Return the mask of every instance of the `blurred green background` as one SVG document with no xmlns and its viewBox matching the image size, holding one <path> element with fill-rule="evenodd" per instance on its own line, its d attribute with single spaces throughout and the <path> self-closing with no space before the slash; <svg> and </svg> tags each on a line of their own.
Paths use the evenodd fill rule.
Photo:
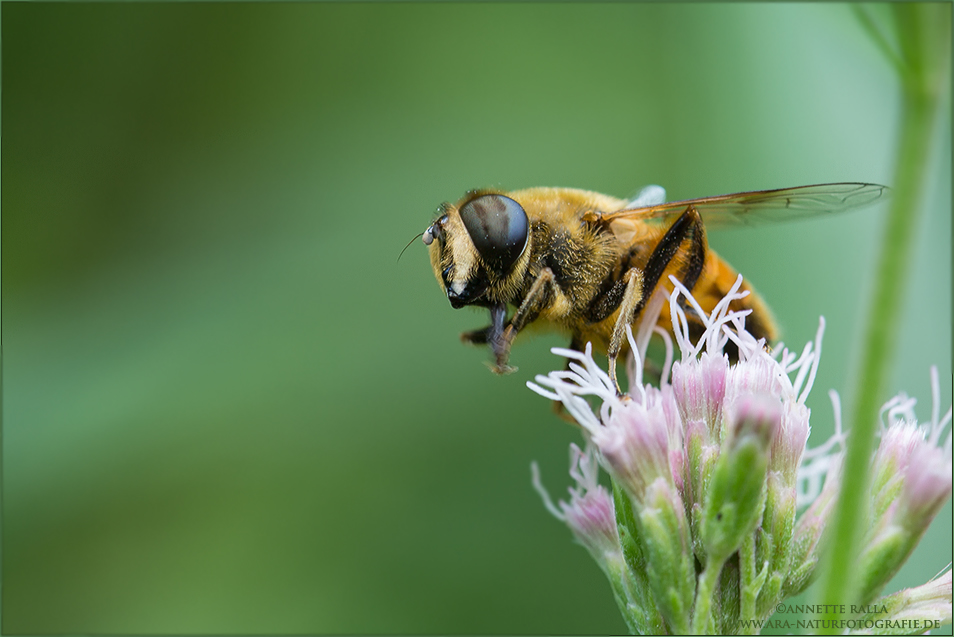
<svg viewBox="0 0 954 637">
<path fill-rule="evenodd" d="M 650 182 L 664 185 L 671 199 L 834 181 L 891 182 L 899 112 L 896 78 L 846 5 L 452 4 L 2 4 L 3 632 L 8 633 L 618 633 L 625 630 L 603 575 L 563 525 L 548 515 L 530 485 L 529 463 L 536 458 L 552 494 L 565 494 L 568 443 L 580 439 L 524 381 L 564 364 L 547 350 L 564 342 L 548 335 L 518 342 L 512 357 L 520 372 L 502 379 L 487 372 L 488 352 L 460 345 L 458 332 L 485 324 L 482 313 L 452 310 L 433 279 L 424 247 L 417 242 L 394 264 L 404 244 L 427 226 L 437 205 L 475 187 L 575 186 L 627 197 Z M 884 205 L 828 219 L 710 234 L 711 245 L 750 278 L 775 310 L 788 342 L 800 349 L 826 316 L 824 355 L 812 398 L 815 444 L 831 432 L 833 414 L 825 391 L 851 387 Z M 904 299 L 905 324 L 891 387 L 921 398 L 919 415 L 930 416 L 929 365 L 940 367 L 944 409 L 951 403 L 950 116 L 943 115 L 911 282 Z M 950 504 L 891 588 L 923 583 L 951 559 Z"/>
</svg>

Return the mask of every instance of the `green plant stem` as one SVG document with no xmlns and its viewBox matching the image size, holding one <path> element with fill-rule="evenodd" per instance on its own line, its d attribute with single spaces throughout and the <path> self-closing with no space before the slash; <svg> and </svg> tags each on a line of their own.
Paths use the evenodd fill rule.
<svg viewBox="0 0 954 637">
<path fill-rule="evenodd" d="M 711 611 L 711 605 L 716 585 L 725 560 L 714 563 L 710 560 L 705 569 L 699 576 L 693 613 L 692 634 L 697 635 L 706 635 L 712 622 Z"/>
<path fill-rule="evenodd" d="M 746 537 L 739 552 L 740 560 L 740 618 L 748 620 L 762 619 L 756 615 L 756 602 L 764 577 L 756 576 L 756 558 L 755 531 Z M 745 626 L 739 625 L 740 633 L 749 634 L 755 634 L 758 629 L 752 621 Z"/>
<path fill-rule="evenodd" d="M 906 73 L 902 77 L 902 124 L 893 195 L 880 251 L 875 279 L 877 283 L 864 336 L 864 346 L 843 473 L 845 477 L 831 531 L 832 540 L 823 572 L 818 601 L 822 604 L 850 604 L 855 602 L 856 584 L 853 580 L 866 512 L 869 479 L 868 472 L 880 407 L 896 347 L 901 310 L 906 306 L 904 291 L 906 286 L 915 232 L 918 226 L 926 169 L 930 154 L 932 132 L 942 92 L 932 80 L 937 62 L 926 58 L 932 55 L 948 56 L 950 52 L 926 51 L 919 45 L 924 29 L 937 28 L 931 21 L 939 22 L 947 31 L 947 45 L 943 48 L 949 51 L 949 5 L 940 5 L 947 15 L 930 15 L 933 8 L 928 5 L 896 5 L 896 15 Z M 841 615 L 831 614 L 821 619 L 844 619 Z"/>
</svg>

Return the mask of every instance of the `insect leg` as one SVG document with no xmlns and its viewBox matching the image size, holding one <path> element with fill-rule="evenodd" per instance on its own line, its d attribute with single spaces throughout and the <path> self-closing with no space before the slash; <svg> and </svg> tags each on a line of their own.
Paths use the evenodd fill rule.
<svg viewBox="0 0 954 637">
<path fill-rule="evenodd" d="M 508 365 L 510 347 L 517 333 L 527 324 L 533 321 L 552 299 L 553 274 L 551 268 L 544 268 L 537 277 L 525 299 L 521 303 L 510 322 L 503 331 L 500 338 L 489 341 L 496 358 L 496 366 L 492 371 L 503 374 L 516 370 Z"/>
<path fill-rule="evenodd" d="M 681 274 L 681 280 L 688 290 L 692 290 L 698 280 L 704 266 L 707 247 L 704 225 L 698 211 L 691 205 L 672 225 L 655 248 L 642 271 L 633 268 L 624 275 L 626 286 L 620 306 L 620 310 L 608 349 L 609 367 L 610 375 L 616 385 L 617 393 L 621 393 L 616 377 L 616 361 L 624 342 L 626 325 L 630 325 L 641 313 L 663 274 L 685 242 L 689 241 L 685 265 Z"/>
<path fill-rule="evenodd" d="M 646 264 L 643 274 L 643 286 L 647 292 L 637 305 L 634 316 L 638 316 L 658 284 L 662 275 L 687 239 L 691 243 L 688 249 L 686 263 L 679 279 L 688 290 L 692 291 L 704 267 L 707 248 L 707 244 L 704 225 L 698 211 L 691 205 L 672 225 L 657 245 Z"/>
<path fill-rule="evenodd" d="M 483 345 L 488 343 L 489 335 L 492 329 L 492 324 L 479 329 L 461 333 L 460 337 L 462 342 L 477 345 Z"/>
<path fill-rule="evenodd" d="M 622 277 L 626 285 L 622 300 L 619 307 L 619 313 L 607 352 L 609 365 L 608 366 L 609 375 L 616 388 L 617 395 L 621 397 L 622 393 L 617 380 L 616 367 L 616 361 L 626 337 L 626 326 L 631 324 L 639 309 L 645 304 L 644 289 L 644 274 L 637 268 L 632 268 Z"/>
</svg>

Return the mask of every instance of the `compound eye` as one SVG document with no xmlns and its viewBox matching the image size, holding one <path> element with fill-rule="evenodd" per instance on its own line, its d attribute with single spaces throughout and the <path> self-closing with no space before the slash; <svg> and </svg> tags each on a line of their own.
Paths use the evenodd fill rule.
<svg viewBox="0 0 954 637">
<path fill-rule="evenodd" d="M 501 274 L 513 265 L 522 253 L 528 241 L 529 225 L 526 213 L 520 204 L 511 198 L 502 195 L 492 194 L 478 197 L 468 202 L 460 208 L 459 213 L 467 231 L 480 255 L 489 268 Z"/>
</svg>

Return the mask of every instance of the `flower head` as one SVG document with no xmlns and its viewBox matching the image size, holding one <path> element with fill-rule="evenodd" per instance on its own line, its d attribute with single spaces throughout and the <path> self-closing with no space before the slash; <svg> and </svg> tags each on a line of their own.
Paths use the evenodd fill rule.
<svg viewBox="0 0 954 637">
<path fill-rule="evenodd" d="M 950 431 L 941 447 L 940 440 L 951 421 L 951 410 L 939 418 L 939 391 L 936 368 L 932 368 L 932 386 L 934 397 L 931 422 L 924 425 L 918 423 L 913 410 L 916 401 L 901 394 L 882 407 L 882 415 L 887 414 L 888 422 L 883 426 L 879 446 L 874 456 L 872 470 L 873 479 L 870 500 L 871 522 L 860 558 L 862 601 L 866 603 L 873 599 L 906 560 L 940 509 L 952 494 L 952 460 Z"/>
<path fill-rule="evenodd" d="M 747 311 L 731 310 L 732 302 L 745 296 L 740 279 L 708 315 L 679 281 L 670 277 L 674 290 L 668 299 L 674 338 L 656 325 L 666 299 L 658 291 L 646 306 L 635 337 L 630 330 L 629 395 L 619 397 L 609 376 L 594 362 L 589 344 L 582 353 L 558 348 L 552 351 L 570 359 L 569 369 L 538 377 L 527 386 L 543 396 L 560 402 L 581 426 L 589 445 L 585 454 L 575 447 L 574 475 L 579 486 L 558 510 L 545 496 L 547 508 L 565 522 L 591 553 L 605 555 L 624 558 L 624 583 L 609 577 L 629 625 L 637 631 L 704 632 L 735 626 L 732 620 L 768 618 L 779 601 L 806 588 L 814 573 L 828 520 L 837 503 L 844 441 L 837 393 L 830 393 L 835 411 L 835 434 L 823 444 L 808 450 L 810 410 L 804 404 L 816 378 L 825 324 L 821 318 L 815 339 L 796 353 L 779 344 L 774 354 L 744 329 Z M 875 459 L 872 510 L 876 518 L 862 559 L 868 602 L 908 554 L 951 491 L 951 436 L 938 446 L 952 412 L 941 418 L 936 397 L 930 426 L 917 426 L 912 401 L 902 396 L 885 406 L 888 423 Z M 643 383 L 642 372 L 647 342 L 654 332 L 662 337 L 667 350 L 659 388 Z M 595 482 L 598 465 L 609 473 L 614 483 L 613 498 Z M 691 341 L 687 311 L 705 327 L 701 339 Z M 730 340 L 739 360 L 732 362 L 724 351 Z M 797 521 L 797 508 L 811 505 Z M 712 609 L 717 595 L 724 602 Z"/>
<path fill-rule="evenodd" d="M 541 482 L 538 467 L 535 462 L 531 466 L 534 486 L 543 499 L 546 508 L 558 519 L 566 523 L 578 541 L 600 562 L 619 551 L 619 540 L 616 526 L 612 495 L 602 486 L 598 484 L 598 468 L 595 456 L 595 449 L 591 446 L 584 452 L 575 443 L 570 446 L 570 474 L 576 485 L 568 489 L 570 496 L 569 502 L 561 501 L 555 506 Z"/>
</svg>

